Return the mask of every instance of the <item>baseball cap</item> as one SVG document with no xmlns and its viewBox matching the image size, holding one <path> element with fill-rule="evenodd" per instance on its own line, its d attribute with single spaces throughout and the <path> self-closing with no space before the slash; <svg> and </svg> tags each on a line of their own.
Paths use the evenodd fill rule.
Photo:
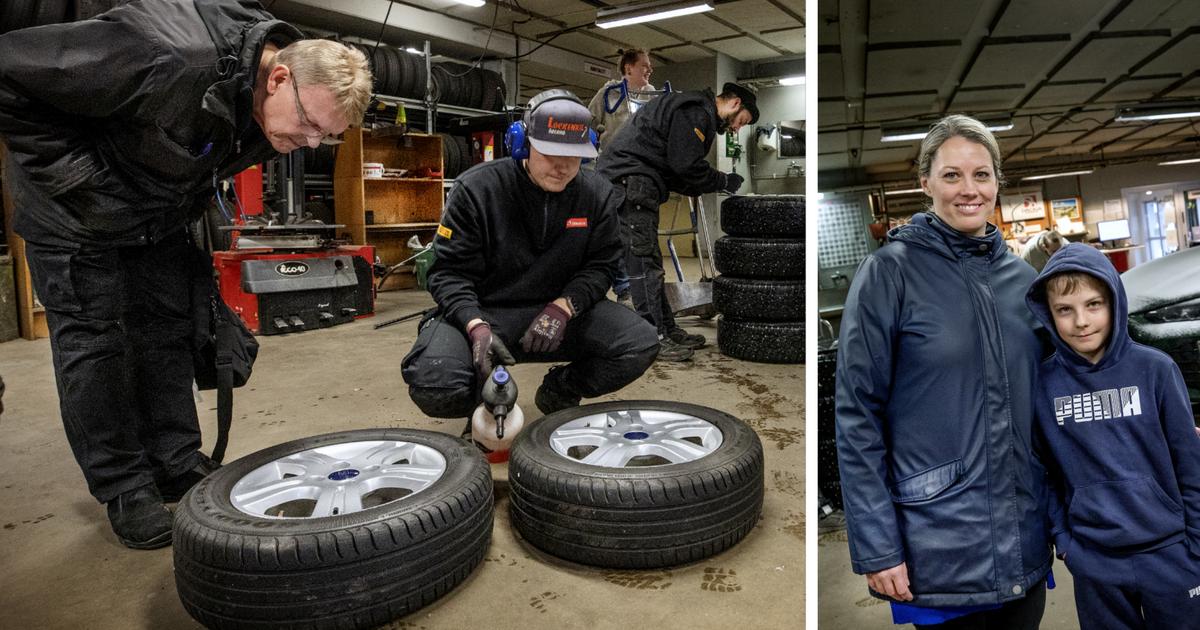
<svg viewBox="0 0 1200 630">
<path fill-rule="evenodd" d="M 723 93 L 732 93 L 736 96 L 741 99 L 742 106 L 753 116 L 748 124 L 755 124 L 759 118 L 759 112 L 756 101 L 756 95 L 746 87 L 736 83 L 730 82 L 724 84 L 723 89 Z"/>
<path fill-rule="evenodd" d="M 527 132 L 529 141 L 539 153 L 554 156 L 566 156 L 593 159 L 597 157 L 597 148 L 592 144 L 589 128 L 591 117 L 589 110 L 578 100 L 568 94 L 561 96 L 555 96 L 536 105 L 530 115 Z"/>
</svg>

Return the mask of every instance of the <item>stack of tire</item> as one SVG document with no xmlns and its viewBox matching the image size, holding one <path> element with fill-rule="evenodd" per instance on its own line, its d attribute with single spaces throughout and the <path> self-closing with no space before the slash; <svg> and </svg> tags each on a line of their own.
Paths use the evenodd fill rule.
<svg viewBox="0 0 1200 630">
<path fill-rule="evenodd" d="M 431 71 L 435 86 L 435 95 L 439 103 L 492 111 L 502 111 L 505 105 L 506 91 L 500 74 L 491 70 L 454 63 L 447 62 L 433 64 Z"/>
<path fill-rule="evenodd" d="M 439 134 L 442 138 L 443 164 L 443 178 L 448 179 L 453 179 L 474 164 L 471 145 L 468 139 L 462 136 L 456 136 L 443 133 Z"/>
<path fill-rule="evenodd" d="M 714 263 L 720 275 L 714 280 L 713 299 L 715 310 L 719 313 L 717 342 L 720 353 L 734 358 L 757 362 L 793 364 L 804 362 L 804 226 L 805 200 L 803 195 L 730 196 L 722 204 L 720 216 L 721 229 L 727 234 L 714 243 Z"/>
<path fill-rule="evenodd" d="M 843 504 L 835 436 L 835 376 L 837 361 L 837 349 L 826 349 L 818 351 L 818 487 L 821 494 L 835 509 L 841 509 Z"/>
<path fill-rule="evenodd" d="M 351 43 L 349 45 L 362 51 L 367 58 L 374 77 L 373 89 L 375 93 L 424 100 L 427 82 L 423 58 L 384 44 L 376 46 Z"/>
</svg>

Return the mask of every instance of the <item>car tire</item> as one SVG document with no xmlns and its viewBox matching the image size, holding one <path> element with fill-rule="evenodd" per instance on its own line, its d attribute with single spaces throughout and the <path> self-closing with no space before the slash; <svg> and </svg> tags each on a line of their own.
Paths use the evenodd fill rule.
<svg viewBox="0 0 1200 630">
<path fill-rule="evenodd" d="M 717 312 L 736 320 L 752 320 L 764 322 L 777 321 L 796 321 L 804 319 L 804 284 L 802 280 L 765 280 L 733 277 L 722 275 L 715 278 L 713 288 L 713 304 Z"/>
<path fill-rule="evenodd" d="M 292 441 L 248 455 L 219 469 L 188 491 L 175 512 L 173 538 L 176 587 L 186 611 L 209 628 L 372 628 L 417 610 L 451 591 L 480 563 L 490 542 L 494 512 L 492 481 L 488 464 L 474 446 L 446 434 L 407 429 L 375 429 L 340 432 Z M 355 510 L 351 497 L 359 497 L 361 509 Z M 339 512 L 336 497 L 347 497 Z M 302 512 L 292 517 L 280 516 L 290 510 Z M 319 514 L 304 516 L 301 507 Z"/>
<path fill-rule="evenodd" d="M 759 196 L 730 196 L 722 202 L 720 213 L 720 223 L 722 231 L 733 236 L 799 238 L 804 236 L 805 197 L 801 195 L 763 195 Z"/>
<path fill-rule="evenodd" d="M 804 274 L 804 241 L 799 239 L 769 239 L 723 236 L 714 242 L 714 262 L 718 272 L 740 277 L 772 279 L 802 278 Z"/>
<path fill-rule="evenodd" d="M 511 521 L 524 540 L 553 556 L 592 566 L 627 569 L 659 568 L 696 561 L 732 547 L 746 536 L 759 519 L 763 497 L 763 449 L 753 429 L 729 414 L 698 405 L 660 401 L 621 401 L 574 407 L 545 416 L 518 435 L 512 447 L 509 465 Z M 595 449 L 585 454 L 588 444 L 566 445 L 571 440 L 596 442 Z M 660 455 L 640 455 L 621 463 L 642 447 Z M 609 459 L 586 460 L 596 452 Z M 660 451 L 668 446 L 673 450 L 664 457 Z"/>
<path fill-rule="evenodd" d="M 788 364 L 804 363 L 804 325 L 802 321 L 782 322 L 740 321 L 723 315 L 717 320 L 717 339 L 719 351 L 726 356 L 753 362 Z"/>
</svg>

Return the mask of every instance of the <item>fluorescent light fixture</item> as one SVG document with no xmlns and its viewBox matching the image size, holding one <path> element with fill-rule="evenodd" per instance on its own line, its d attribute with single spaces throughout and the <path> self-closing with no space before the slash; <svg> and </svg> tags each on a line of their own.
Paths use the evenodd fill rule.
<svg viewBox="0 0 1200 630">
<path fill-rule="evenodd" d="M 928 132 L 929 128 L 935 121 L 925 122 L 912 122 L 881 125 L 881 142 L 897 142 L 917 140 L 923 139 Z M 980 119 L 991 131 L 995 132 L 1011 130 L 1014 126 L 1011 117 L 991 119 Z"/>
<path fill-rule="evenodd" d="M 454 0 L 454 2 L 464 5 L 474 7 L 481 7 L 485 5 L 485 0 Z"/>
<path fill-rule="evenodd" d="M 596 26 L 606 29 L 646 22 L 671 18 L 713 10 L 714 7 L 703 0 L 659 0 L 654 2 L 638 3 L 597 11 Z"/>
<path fill-rule="evenodd" d="M 1197 163 L 1200 162 L 1200 158 L 1193 158 L 1189 159 L 1183 159 L 1170 161 L 1166 161 L 1158 163 L 1159 166 L 1178 165 Z"/>
<path fill-rule="evenodd" d="M 1200 102 L 1196 101 L 1150 103 L 1116 106 L 1115 120 L 1120 122 L 1133 121 L 1150 121 L 1200 117 Z"/>
<path fill-rule="evenodd" d="M 896 130 L 892 131 L 882 130 L 881 142 L 896 142 L 916 140 L 921 140 L 927 135 L 928 131 L 906 131 Z"/>
<path fill-rule="evenodd" d="M 1074 171 L 1056 173 L 1022 177 L 1021 181 L 1041 180 L 1060 177 L 1084 175 L 1089 174 L 1094 172 L 1094 169 L 1088 169 L 1084 170 Z"/>
<path fill-rule="evenodd" d="M 806 82 L 806 77 L 802 75 L 797 76 L 792 76 L 780 78 L 778 81 L 780 86 L 789 86 L 804 85 Z"/>
<path fill-rule="evenodd" d="M 406 47 L 404 50 L 409 53 L 419 55 L 424 55 L 423 51 L 417 49 L 412 47 Z"/>
<path fill-rule="evenodd" d="M 885 196 L 889 196 L 907 194 L 923 193 L 924 192 L 922 188 L 911 188 L 913 189 L 891 190 L 885 190 L 884 192 Z"/>
</svg>

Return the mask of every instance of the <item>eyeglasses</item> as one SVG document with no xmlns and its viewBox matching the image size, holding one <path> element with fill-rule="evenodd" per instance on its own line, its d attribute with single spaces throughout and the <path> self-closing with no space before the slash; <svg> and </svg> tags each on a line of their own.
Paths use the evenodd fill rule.
<svg viewBox="0 0 1200 630">
<path fill-rule="evenodd" d="M 298 117 L 301 124 L 303 134 L 307 139 L 319 138 L 320 144 L 331 145 L 340 144 L 342 141 L 333 135 L 323 131 L 309 120 L 301 103 L 298 88 L 298 84 L 293 73 L 290 76 L 293 89 Z"/>
</svg>

